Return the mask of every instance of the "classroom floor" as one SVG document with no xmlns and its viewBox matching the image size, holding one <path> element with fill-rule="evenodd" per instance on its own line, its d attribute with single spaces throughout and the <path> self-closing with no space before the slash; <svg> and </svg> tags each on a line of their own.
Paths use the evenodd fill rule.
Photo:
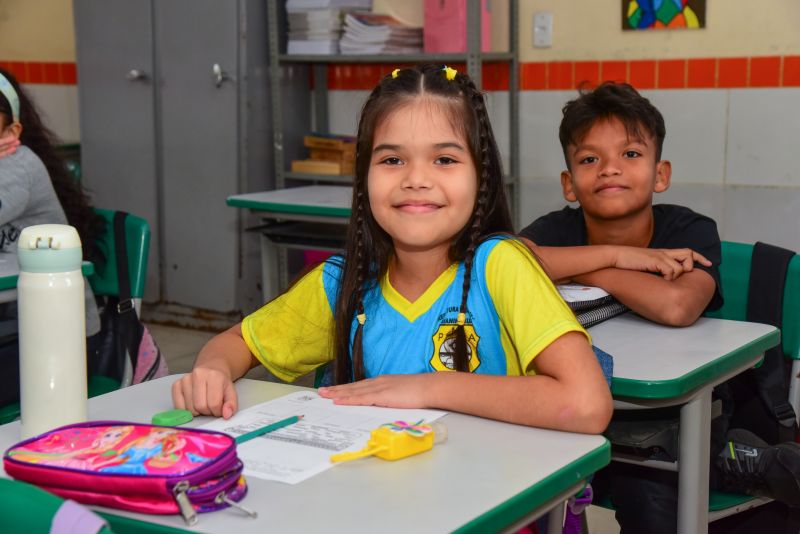
<svg viewBox="0 0 800 534">
<path fill-rule="evenodd" d="M 170 373 L 174 374 L 187 372 L 191 370 L 195 357 L 204 344 L 213 337 L 215 333 L 155 324 L 147 324 L 162 353 L 166 357 Z M 588 510 L 588 522 L 590 529 L 590 534 L 619 534 L 620 529 L 615 520 L 612 512 L 602 508 L 590 506 Z M 257 368 L 248 373 L 247 377 L 257 379 L 268 379 L 268 373 L 263 369 Z M 298 385 L 312 385 L 306 383 Z"/>
</svg>

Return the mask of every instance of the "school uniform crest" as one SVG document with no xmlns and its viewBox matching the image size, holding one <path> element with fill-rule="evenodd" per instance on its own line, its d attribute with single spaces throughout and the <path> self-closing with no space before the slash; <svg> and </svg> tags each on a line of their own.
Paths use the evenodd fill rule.
<svg viewBox="0 0 800 534">
<path fill-rule="evenodd" d="M 455 341 L 455 337 L 451 335 L 455 328 L 455 324 L 440 324 L 433 336 L 434 349 L 433 354 L 430 360 L 430 365 L 437 371 L 443 371 L 454 370 Z M 467 353 L 469 364 L 469 371 L 474 372 L 480 365 L 477 349 L 478 342 L 480 338 L 477 334 L 472 324 L 466 324 L 464 327 L 467 340 Z"/>
</svg>

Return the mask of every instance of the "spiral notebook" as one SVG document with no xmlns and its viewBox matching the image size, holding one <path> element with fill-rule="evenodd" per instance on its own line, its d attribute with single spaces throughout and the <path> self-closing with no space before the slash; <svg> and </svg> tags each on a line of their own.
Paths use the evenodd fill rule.
<svg viewBox="0 0 800 534">
<path fill-rule="evenodd" d="M 583 327 L 587 328 L 626 312 L 630 309 L 618 301 L 611 295 L 601 288 L 576 284 L 565 284 L 556 286 L 562 297 L 575 314 L 578 321 Z"/>
</svg>

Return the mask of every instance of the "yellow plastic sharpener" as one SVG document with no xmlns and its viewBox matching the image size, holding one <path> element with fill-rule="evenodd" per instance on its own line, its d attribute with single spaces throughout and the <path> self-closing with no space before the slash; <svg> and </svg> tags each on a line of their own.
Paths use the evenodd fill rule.
<svg viewBox="0 0 800 534">
<path fill-rule="evenodd" d="M 358 451 L 341 453 L 331 456 L 330 461 L 335 463 L 353 460 L 373 455 L 386 460 L 397 460 L 429 450 L 433 447 L 435 432 L 431 431 L 419 436 L 415 436 L 406 432 L 393 430 L 388 427 L 381 427 L 372 431 L 370 439 L 364 449 Z"/>
</svg>

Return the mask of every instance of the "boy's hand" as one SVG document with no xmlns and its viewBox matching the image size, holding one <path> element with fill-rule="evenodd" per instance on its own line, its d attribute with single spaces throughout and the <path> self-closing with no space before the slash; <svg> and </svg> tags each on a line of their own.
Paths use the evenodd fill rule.
<svg viewBox="0 0 800 534">
<path fill-rule="evenodd" d="M 20 145 L 18 138 L 10 133 L 0 136 L 0 158 L 8 156 L 14 153 Z"/>
<path fill-rule="evenodd" d="M 674 280 L 680 277 L 683 273 L 692 271 L 696 262 L 706 266 L 712 266 L 711 262 L 702 255 L 688 248 L 680 249 L 653 249 L 623 246 L 615 247 L 616 255 L 613 267 L 622 269 L 660 273 L 665 280 Z"/>
<path fill-rule="evenodd" d="M 426 393 L 437 373 L 427 373 L 425 374 L 399 375 L 384 375 L 348 384 L 319 388 L 319 393 L 322 397 L 332 399 L 336 405 L 367 405 L 398 408 L 428 408 Z"/>
<path fill-rule="evenodd" d="M 173 401 L 176 408 L 189 410 L 194 415 L 211 415 L 228 419 L 235 413 L 238 407 L 238 400 L 236 390 L 229 374 L 221 370 L 211 367 L 196 367 L 192 371 L 173 383 L 172 390 Z"/>
</svg>

